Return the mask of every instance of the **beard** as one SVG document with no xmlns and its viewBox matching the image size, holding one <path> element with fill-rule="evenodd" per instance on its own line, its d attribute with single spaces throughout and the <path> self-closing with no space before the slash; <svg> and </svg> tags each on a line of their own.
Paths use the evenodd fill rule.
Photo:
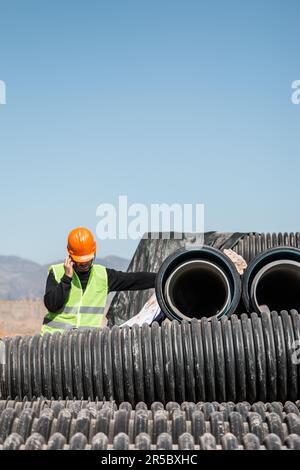
<svg viewBox="0 0 300 470">
<path fill-rule="evenodd" d="M 81 272 L 85 272 L 89 271 L 92 265 L 93 264 L 88 264 L 84 265 L 77 265 L 75 266 L 76 270 L 76 271 Z"/>
</svg>

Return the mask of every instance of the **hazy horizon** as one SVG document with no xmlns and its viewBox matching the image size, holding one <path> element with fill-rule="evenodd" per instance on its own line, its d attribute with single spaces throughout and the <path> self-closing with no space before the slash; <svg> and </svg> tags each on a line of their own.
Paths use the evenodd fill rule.
<svg viewBox="0 0 300 470">
<path fill-rule="evenodd" d="M 36 260 L 24 257 L 24 256 L 13 254 L 6 254 L 0 253 L 0 257 L 13 257 L 20 258 L 25 261 L 30 261 L 42 266 L 50 263 L 57 260 L 62 260 L 65 258 L 63 257 L 59 257 L 59 256 L 51 260 L 52 259 L 50 259 L 45 262 L 40 262 Z M 97 253 L 96 258 L 99 259 L 103 259 L 111 257 L 114 257 L 125 260 L 126 261 L 132 259 L 122 256 L 116 255 L 112 253 L 104 256 L 99 256 Z"/>
</svg>

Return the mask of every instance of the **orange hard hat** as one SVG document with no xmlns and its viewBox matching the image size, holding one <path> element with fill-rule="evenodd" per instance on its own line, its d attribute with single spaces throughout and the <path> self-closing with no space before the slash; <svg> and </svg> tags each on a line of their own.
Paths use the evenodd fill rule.
<svg viewBox="0 0 300 470">
<path fill-rule="evenodd" d="M 96 252 L 96 243 L 92 234 L 88 229 L 81 227 L 73 229 L 68 236 L 68 243 L 67 248 L 70 255 L 75 262 L 84 263 L 91 260 L 94 256 Z"/>
</svg>

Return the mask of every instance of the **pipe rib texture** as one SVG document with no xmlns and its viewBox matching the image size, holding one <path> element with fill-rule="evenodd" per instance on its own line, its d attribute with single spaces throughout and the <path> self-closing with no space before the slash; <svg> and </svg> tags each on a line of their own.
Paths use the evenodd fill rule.
<svg viewBox="0 0 300 470">
<path fill-rule="evenodd" d="M 94 330 L 77 330 L 43 336 L 3 338 L 4 350 L 1 367 L 0 381 L 1 399 L 8 399 L 41 397 L 59 399 L 73 398 L 96 400 L 114 400 L 117 404 L 126 401 L 134 405 L 142 400 L 149 406 L 156 401 L 167 403 L 174 400 L 180 403 L 187 401 L 250 401 L 294 401 L 299 397 L 300 385 L 299 345 L 300 333 L 300 316 L 296 310 L 267 313 L 225 317 L 220 320 L 214 318 L 179 322 L 166 320 L 161 326 L 155 322 L 151 325 L 106 328 Z"/>
<path fill-rule="evenodd" d="M 31 401 L 0 401 L 0 450 L 81 450 L 130 449 L 159 450 L 178 449 L 182 450 L 235 449 L 261 450 L 270 449 L 300 449 L 300 403 L 285 402 L 258 403 L 241 402 L 237 403 L 229 402 L 184 402 L 180 404 L 176 402 L 169 402 L 165 406 L 160 402 L 153 402 L 150 408 L 145 402 L 140 402 L 134 407 L 128 402 L 122 402 L 118 407 L 115 402 L 104 401 L 46 400 L 40 399 Z"/>
</svg>

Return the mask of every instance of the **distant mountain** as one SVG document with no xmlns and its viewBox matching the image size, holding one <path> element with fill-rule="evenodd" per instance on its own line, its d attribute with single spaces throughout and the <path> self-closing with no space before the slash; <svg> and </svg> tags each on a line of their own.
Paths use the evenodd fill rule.
<svg viewBox="0 0 300 470">
<path fill-rule="evenodd" d="M 0 300 L 11 300 L 30 299 L 43 298 L 48 270 L 49 265 L 43 265 L 15 256 L 0 256 Z M 114 255 L 110 255 L 103 258 L 97 258 L 96 262 L 110 268 L 123 271 L 126 271 L 129 264 L 129 260 Z M 56 261 L 53 263 L 62 262 L 60 261 Z"/>
</svg>

